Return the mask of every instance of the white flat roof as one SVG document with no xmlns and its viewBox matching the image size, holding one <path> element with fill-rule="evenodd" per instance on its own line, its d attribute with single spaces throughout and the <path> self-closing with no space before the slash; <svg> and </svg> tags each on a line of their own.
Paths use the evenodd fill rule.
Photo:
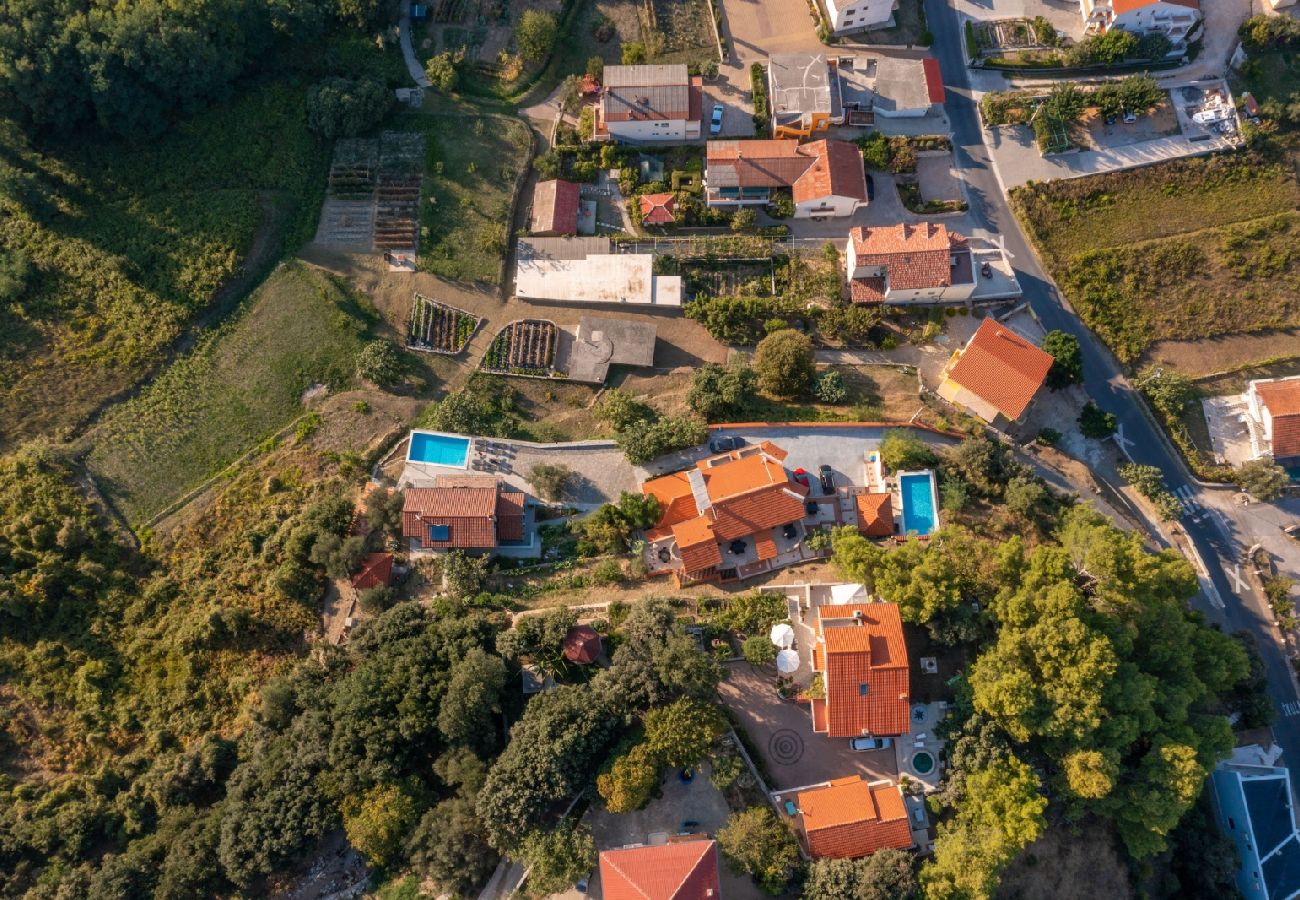
<svg viewBox="0 0 1300 900">
<path fill-rule="evenodd" d="M 680 276 L 657 276 L 653 274 L 653 256 L 649 254 L 593 254 L 581 259 L 521 259 L 517 262 L 515 292 L 520 298 L 605 304 L 678 307 L 682 304 L 682 286 Z"/>
</svg>

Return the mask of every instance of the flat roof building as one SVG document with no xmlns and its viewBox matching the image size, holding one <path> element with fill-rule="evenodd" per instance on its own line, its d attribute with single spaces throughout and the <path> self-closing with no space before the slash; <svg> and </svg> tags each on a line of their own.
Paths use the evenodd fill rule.
<svg viewBox="0 0 1300 900">
<path fill-rule="evenodd" d="M 541 238 L 519 240 L 516 256 L 515 294 L 520 298 L 566 302 L 653 307 L 680 307 L 682 303 L 682 281 L 680 276 L 654 275 L 652 254 L 612 254 L 608 238 L 554 239 Z"/>
</svg>

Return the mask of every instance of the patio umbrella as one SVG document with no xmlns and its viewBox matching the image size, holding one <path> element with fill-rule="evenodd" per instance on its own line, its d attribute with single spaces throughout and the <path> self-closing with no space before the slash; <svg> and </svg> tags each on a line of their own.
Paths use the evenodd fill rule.
<svg viewBox="0 0 1300 900">
<path fill-rule="evenodd" d="M 777 654 L 776 661 L 777 671 L 783 674 L 789 674 L 795 672 L 800 666 L 800 660 L 799 655 L 796 651 L 789 649 L 784 649 Z"/>
<path fill-rule="evenodd" d="M 795 636 L 792 626 L 786 623 L 777 623 L 772 628 L 770 634 L 770 639 L 773 645 L 781 649 L 789 649 L 793 644 Z"/>
</svg>

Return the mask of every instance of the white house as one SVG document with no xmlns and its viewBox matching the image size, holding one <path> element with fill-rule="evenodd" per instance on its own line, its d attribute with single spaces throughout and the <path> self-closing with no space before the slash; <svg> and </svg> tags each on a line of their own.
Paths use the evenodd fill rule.
<svg viewBox="0 0 1300 900">
<path fill-rule="evenodd" d="M 633 142 L 695 140 L 701 136 L 702 98 L 702 79 L 689 75 L 684 64 L 671 65 L 611 65 L 604 68 L 605 82 L 595 116 L 593 138 L 599 140 L 617 140 Z"/>
<path fill-rule="evenodd" d="M 1168 37 L 1173 44 L 1169 55 L 1181 55 L 1187 51 L 1187 37 L 1202 17 L 1199 0 L 1080 0 L 1080 8 L 1087 35 L 1099 34 L 1116 28 L 1140 35 L 1157 31 Z"/>
<path fill-rule="evenodd" d="M 960 301 L 969 299 L 975 291 L 976 283 L 972 255 L 967 238 L 942 224 L 919 223 L 877 227 L 855 227 L 850 232 L 846 248 L 846 269 L 852 301 L 856 303 L 890 303 Z"/>
<path fill-rule="evenodd" d="M 707 205 L 711 207 L 732 207 L 768 204 L 773 189 L 790 188 L 797 218 L 849 216 L 868 203 L 865 173 L 861 151 L 855 144 L 836 140 L 822 140 L 800 145 L 787 139 L 710 141 L 707 146 L 704 184 Z"/>
<path fill-rule="evenodd" d="M 897 0 L 824 0 L 833 33 L 837 34 L 880 27 L 889 27 L 892 23 L 893 12 L 897 7 Z"/>
<path fill-rule="evenodd" d="M 1271 456 L 1278 464 L 1289 465 L 1300 462 L 1300 375 L 1287 378 L 1251 380 L 1248 384 L 1246 398 L 1253 448 L 1258 456 Z"/>
</svg>

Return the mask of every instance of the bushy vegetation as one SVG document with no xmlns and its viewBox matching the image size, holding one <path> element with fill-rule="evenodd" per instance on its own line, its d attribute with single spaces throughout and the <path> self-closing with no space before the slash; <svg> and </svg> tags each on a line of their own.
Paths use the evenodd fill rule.
<svg viewBox="0 0 1300 900">
<path fill-rule="evenodd" d="M 598 417 L 613 428 L 618 443 L 630 462 L 639 465 L 671 452 L 704 443 L 708 433 L 704 421 L 693 417 L 679 417 L 662 415 L 649 406 L 618 389 L 611 389 L 602 396 L 597 412 Z"/>
<path fill-rule="evenodd" d="M 382 80 L 371 76 L 358 79 L 336 78 L 326 79 L 313 85 L 307 94 L 307 123 L 309 128 L 327 142 L 339 137 L 352 137 L 369 131 L 385 118 L 394 103 L 393 95 Z"/>
</svg>

